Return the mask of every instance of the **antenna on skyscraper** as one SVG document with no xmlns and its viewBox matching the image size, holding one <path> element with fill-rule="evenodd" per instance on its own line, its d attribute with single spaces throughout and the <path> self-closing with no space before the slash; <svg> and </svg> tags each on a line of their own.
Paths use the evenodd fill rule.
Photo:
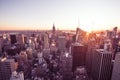
<svg viewBox="0 0 120 80">
<path fill-rule="evenodd" d="M 94 22 L 92 22 L 92 28 L 91 26 L 92 29 L 91 31 L 93 34 L 94 30 Z"/>
<path fill-rule="evenodd" d="M 76 29 L 76 37 L 75 42 L 79 41 L 78 40 L 78 39 L 80 32 L 80 27 L 79 16 L 78 19 L 78 25 Z"/>
<path fill-rule="evenodd" d="M 78 16 L 78 29 L 80 27 L 80 23 L 79 18 Z"/>
<path fill-rule="evenodd" d="M 53 21 L 53 26 L 55 26 L 55 23 Z"/>
</svg>

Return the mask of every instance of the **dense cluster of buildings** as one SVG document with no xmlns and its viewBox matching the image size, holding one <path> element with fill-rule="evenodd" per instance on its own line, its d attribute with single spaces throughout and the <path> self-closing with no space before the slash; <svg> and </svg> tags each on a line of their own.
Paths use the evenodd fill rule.
<svg viewBox="0 0 120 80">
<path fill-rule="evenodd" d="M 49 31 L 41 31 L 43 32 L 38 31 L 34 32 L 35 31 L 23 32 L 17 32 L 13 33 L 9 32 L 5 32 L 0 34 L 0 80 L 120 80 L 120 74 L 119 76 L 120 70 L 119 68 L 120 64 L 120 52 L 119 54 L 120 48 L 120 43 L 119 41 L 120 37 L 120 33 L 117 32 L 117 27 L 114 28 L 113 31 L 107 31 L 99 33 L 93 33 L 88 34 L 79 28 L 76 29 L 76 32 L 70 32 L 60 31 L 56 30 L 54 24 L 53 26 L 53 30 Z"/>
</svg>

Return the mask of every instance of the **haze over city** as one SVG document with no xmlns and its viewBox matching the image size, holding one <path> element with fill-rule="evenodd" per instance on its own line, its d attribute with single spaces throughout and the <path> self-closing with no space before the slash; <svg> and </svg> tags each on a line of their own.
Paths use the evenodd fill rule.
<svg viewBox="0 0 120 80">
<path fill-rule="evenodd" d="M 51 29 L 52 25 L 55 24 L 56 28 L 59 29 L 64 30 L 62 29 L 69 30 L 75 30 L 78 26 L 82 29 L 86 31 L 97 30 L 111 29 L 116 26 L 119 28 L 120 24 L 119 22 L 120 20 L 120 15 L 119 17 L 120 11 L 120 4 L 119 6 L 120 1 L 118 0 L 0 0 L 0 30 L 40 30 Z"/>
<path fill-rule="evenodd" d="M 120 0 L 0 0 L 0 80 L 120 80 L 120 21 Z"/>
</svg>

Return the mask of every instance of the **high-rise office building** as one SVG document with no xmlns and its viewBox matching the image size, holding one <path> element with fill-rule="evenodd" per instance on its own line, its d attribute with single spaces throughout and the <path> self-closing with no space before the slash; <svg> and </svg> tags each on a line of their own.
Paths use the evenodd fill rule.
<svg viewBox="0 0 120 80">
<path fill-rule="evenodd" d="M 5 60 L 1 60 L 0 63 L 0 80 L 10 80 L 10 79 L 12 72 L 16 70 L 17 66 L 15 63 L 14 59 L 7 59 Z"/>
<path fill-rule="evenodd" d="M 46 32 L 44 35 L 44 49 L 48 49 L 49 47 L 49 43 L 48 34 Z"/>
<path fill-rule="evenodd" d="M 24 44 L 25 43 L 24 36 L 23 34 L 18 34 L 17 37 L 17 42 L 20 44 Z"/>
<path fill-rule="evenodd" d="M 115 61 L 113 65 L 113 69 L 112 76 L 111 80 L 120 80 L 120 53 L 117 53 L 115 59 Z"/>
<path fill-rule="evenodd" d="M 112 39 L 112 31 L 108 31 L 107 29 L 106 33 L 106 36 L 110 39 Z"/>
<path fill-rule="evenodd" d="M 33 52 L 32 47 L 31 49 L 30 47 L 26 49 L 27 58 L 30 60 L 31 59 L 33 59 Z"/>
<path fill-rule="evenodd" d="M 72 78 L 72 55 L 70 53 L 66 52 L 64 53 L 63 51 L 60 56 L 60 70 L 63 75 L 63 80 L 71 80 Z"/>
<path fill-rule="evenodd" d="M 86 54 L 86 63 L 85 63 L 88 75 L 91 75 L 92 64 L 93 54 L 95 50 L 93 47 L 89 46 L 88 46 Z"/>
<path fill-rule="evenodd" d="M 24 42 L 27 43 L 28 43 L 28 38 L 25 34 L 24 36 Z"/>
<path fill-rule="evenodd" d="M 111 79 L 111 75 L 112 61 L 112 52 L 105 51 L 102 49 L 96 49 L 94 53 L 93 54 L 92 67 L 92 73 L 91 73 L 93 80 L 110 80 Z"/>
<path fill-rule="evenodd" d="M 71 48 L 71 52 L 73 56 L 73 70 L 76 70 L 76 67 L 80 66 L 84 66 L 85 65 L 86 51 L 87 47 L 81 44 L 77 43 L 78 44 L 74 43 L 76 44 L 72 44 Z"/>
<path fill-rule="evenodd" d="M 58 50 L 60 50 L 64 51 L 65 49 L 66 41 L 66 37 L 64 36 L 58 36 L 57 42 Z"/>
<path fill-rule="evenodd" d="M 11 44 L 15 44 L 17 42 L 16 35 L 17 34 L 10 34 L 10 36 Z"/>
<path fill-rule="evenodd" d="M 79 41 L 80 29 L 81 28 L 77 28 L 76 31 L 76 37 L 75 42 L 78 42 Z"/>
<path fill-rule="evenodd" d="M 0 38 L 0 54 L 2 52 L 3 44 L 3 40 L 4 39 Z"/>
<path fill-rule="evenodd" d="M 95 45 L 95 41 L 90 41 L 87 43 L 87 47 L 86 58 L 86 63 L 85 63 L 88 75 L 92 74 L 91 73 L 92 65 L 93 54 L 96 49 L 94 48 L 96 48 Z"/>
<path fill-rule="evenodd" d="M 56 30 L 55 28 L 55 25 L 53 23 L 53 30 L 52 31 L 54 35 Z"/>
</svg>

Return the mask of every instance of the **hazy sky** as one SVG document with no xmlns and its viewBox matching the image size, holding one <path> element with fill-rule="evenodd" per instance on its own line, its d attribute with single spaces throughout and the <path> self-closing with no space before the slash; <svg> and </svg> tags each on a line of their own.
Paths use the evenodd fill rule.
<svg viewBox="0 0 120 80">
<path fill-rule="evenodd" d="M 52 29 L 53 22 L 55 24 L 56 28 L 63 29 L 77 29 L 75 28 L 79 25 L 81 26 L 78 26 L 84 30 L 88 30 L 90 31 L 91 29 L 96 30 L 106 29 L 110 29 L 115 26 L 120 26 L 120 0 L 0 0 L 0 30 L 5 29 L 45 29 Z"/>
</svg>

